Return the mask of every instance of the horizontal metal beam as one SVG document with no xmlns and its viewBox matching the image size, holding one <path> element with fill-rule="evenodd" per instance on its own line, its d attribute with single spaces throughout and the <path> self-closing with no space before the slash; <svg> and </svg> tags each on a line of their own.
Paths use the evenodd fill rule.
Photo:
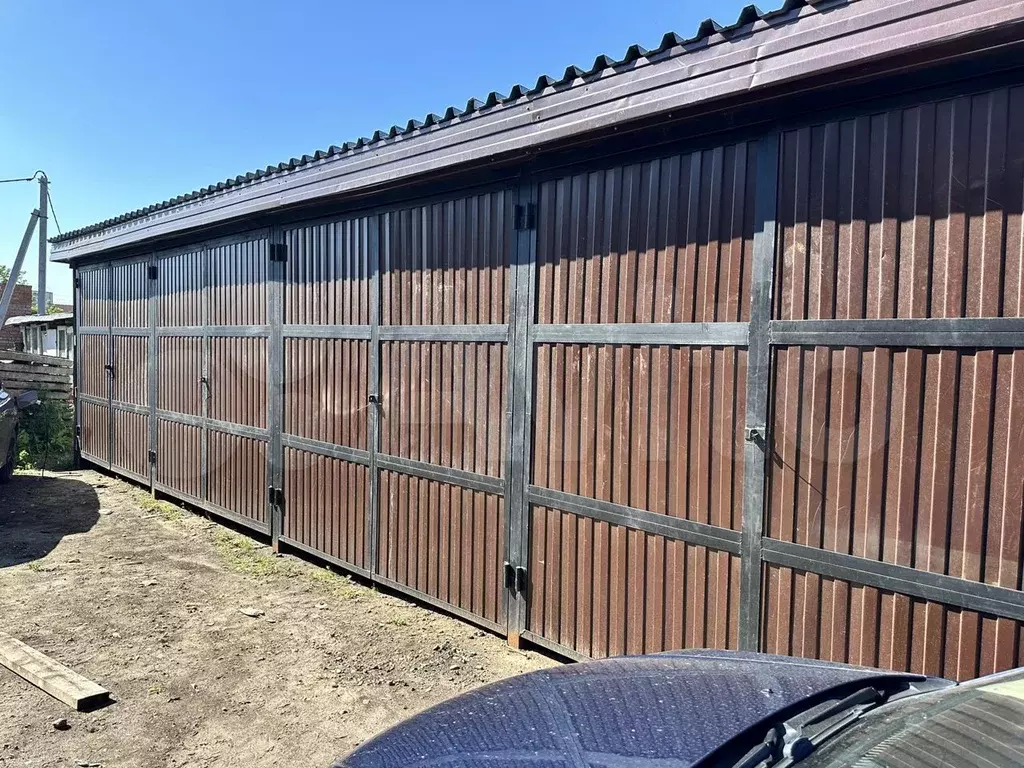
<svg viewBox="0 0 1024 768">
<path fill-rule="evenodd" d="M 270 535 L 270 527 L 269 523 L 264 523 L 242 515 L 214 503 L 208 501 L 195 505 L 212 514 L 232 521 L 240 525 L 256 531 L 264 535 Z"/>
<path fill-rule="evenodd" d="M 214 325 L 201 326 L 166 326 L 157 328 L 157 336 L 164 337 L 196 336 L 225 337 L 262 337 L 269 336 L 270 330 L 270 325 Z"/>
<path fill-rule="evenodd" d="M 926 347 L 1024 347 L 1024 318 L 910 318 L 904 319 L 857 320 L 821 320 L 771 321 L 769 328 L 770 343 L 777 346 L 863 346 Z"/>
<path fill-rule="evenodd" d="M 408 595 L 418 601 L 451 614 L 468 622 L 479 626 L 504 636 L 506 632 L 505 626 L 475 614 L 470 611 L 434 597 L 417 589 L 393 580 L 379 574 L 375 574 L 371 577 L 373 581 L 389 589 Z"/>
<path fill-rule="evenodd" d="M 278 541 L 289 547 L 299 551 L 330 564 L 368 579 L 371 575 L 369 570 L 332 556 L 313 547 L 286 536 L 278 535 Z"/>
<path fill-rule="evenodd" d="M 81 393 L 77 393 L 77 399 L 81 402 L 88 403 L 104 407 L 109 407 L 110 404 L 107 398 Z"/>
<path fill-rule="evenodd" d="M 765 562 L 848 582 L 911 596 L 926 600 L 1016 620 L 1024 620 L 1024 592 L 917 569 L 824 550 L 809 546 L 765 538 L 762 543 L 763 558 Z"/>
<path fill-rule="evenodd" d="M 530 485 L 527 500 L 532 504 L 558 509 L 569 513 L 644 531 L 653 534 L 735 554 L 740 554 L 741 535 L 739 531 L 669 516 L 606 501 L 592 499 L 560 491 L 542 488 Z"/>
<path fill-rule="evenodd" d="M 155 414 L 158 419 L 198 427 L 203 427 L 229 434 L 261 440 L 269 440 L 269 429 L 238 424 L 204 417 L 200 415 L 186 414 L 158 409 Z"/>
<path fill-rule="evenodd" d="M 110 335 L 111 330 L 108 326 L 100 326 L 96 327 L 92 326 L 79 326 L 76 332 L 76 334 L 80 336 L 93 335 Z"/>
<path fill-rule="evenodd" d="M 369 340 L 371 336 L 371 329 L 369 325 L 284 325 L 282 329 L 283 338 L 320 338 Z"/>
<path fill-rule="evenodd" d="M 748 323 L 669 323 L 635 324 L 623 323 L 616 324 L 537 324 L 531 328 L 533 343 L 613 344 L 648 345 L 713 345 L 746 346 L 748 339 Z"/>
<path fill-rule="evenodd" d="M 112 411 L 117 411 L 130 412 L 146 416 L 148 416 L 150 411 L 148 406 L 147 406 L 115 400 L 111 400 L 110 406 Z"/>
<path fill-rule="evenodd" d="M 520 634 L 521 639 L 555 654 L 568 658 L 574 661 L 586 661 L 588 657 L 568 647 L 554 641 L 548 639 L 537 633 L 527 630 L 523 630 Z"/>
<path fill-rule="evenodd" d="M 215 516 L 228 520 L 264 535 L 269 535 L 269 524 L 250 518 L 211 502 L 203 500 L 160 482 L 153 482 L 154 490 L 176 501 Z"/>
<path fill-rule="evenodd" d="M 444 467 L 416 460 L 382 454 L 378 454 L 376 461 L 378 469 L 401 473 L 499 496 L 505 496 L 505 481 L 499 478 L 459 469 Z"/>
<path fill-rule="evenodd" d="M 504 324 L 479 324 L 477 325 L 400 325 L 379 327 L 379 338 L 383 341 L 442 341 L 465 342 L 506 342 L 508 338 L 508 326 Z"/>
<path fill-rule="evenodd" d="M 308 452 L 366 466 L 370 465 L 369 452 L 364 450 L 286 434 L 282 434 L 282 445 L 285 447 Z"/>
</svg>

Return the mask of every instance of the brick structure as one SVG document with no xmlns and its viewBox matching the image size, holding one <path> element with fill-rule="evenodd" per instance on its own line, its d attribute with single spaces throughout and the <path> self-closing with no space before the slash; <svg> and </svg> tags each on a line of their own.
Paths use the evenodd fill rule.
<svg viewBox="0 0 1024 768">
<path fill-rule="evenodd" d="M 8 317 L 12 317 L 31 314 L 32 302 L 32 288 L 28 285 L 16 285 L 11 304 L 8 311 Z M 0 329 L 0 349 L 12 350 L 20 348 L 22 339 L 21 329 L 17 327 L 5 327 Z M 2 294 L 6 284 L 0 282 L 0 294 Z"/>
</svg>

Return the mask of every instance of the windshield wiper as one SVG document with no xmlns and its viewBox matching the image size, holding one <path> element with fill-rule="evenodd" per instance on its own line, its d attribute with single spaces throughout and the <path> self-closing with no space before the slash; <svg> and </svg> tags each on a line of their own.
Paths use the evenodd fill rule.
<svg viewBox="0 0 1024 768">
<path fill-rule="evenodd" d="M 861 689 L 830 705 L 813 709 L 796 717 L 777 724 L 767 733 L 763 742 L 733 767 L 736 768 L 768 768 L 775 765 L 779 768 L 795 764 L 809 755 L 823 742 L 858 719 L 867 711 L 884 702 L 887 696 L 877 689 L 869 686 Z M 808 736 L 806 730 L 822 723 L 827 724 Z"/>
</svg>

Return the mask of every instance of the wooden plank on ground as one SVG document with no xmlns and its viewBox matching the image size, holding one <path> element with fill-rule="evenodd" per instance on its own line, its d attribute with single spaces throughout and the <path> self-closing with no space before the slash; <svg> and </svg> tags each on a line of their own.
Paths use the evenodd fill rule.
<svg viewBox="0 0 1024 768">
<path fill-rule="evenodd" d="M 8 350 L 0 350 L 0 360 L 7 360 L 27 362 L 43 364 L 69 368 L 73 368 L 73 362 L 67 359 L 53 356 L 47 356 Z"/>
<path fill-rule="evenodd" d="M 0 664 L 60 701 L 80 711 L 94 708 L 109 701 L 109 692 L 101 686 L 7 634 L 0 631 Z"/>
</svg>

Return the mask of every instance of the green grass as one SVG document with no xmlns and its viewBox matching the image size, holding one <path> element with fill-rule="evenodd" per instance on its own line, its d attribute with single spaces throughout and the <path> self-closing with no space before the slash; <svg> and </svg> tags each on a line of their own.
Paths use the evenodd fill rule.
<svg viewBox="0 0 1024 768">
<path fill-rule="evenodd" d="M 339 599 L 349 599 L 359 596 L 363 590 L 349 578 L 327 569 L 319 567 L 302 567 L 295 559 L 276 557 L 270 548 L 246 536 L 224 528 L 217 527 L 212 529 L 212 542 L 222 561 L 230 571 L 260 580 L 282 577 L 288 578 L 301 577 L 312 587 Z M 187 522 L 188 518 L 185 510 L 169 502 L 152 498 L 149 494 L 139 491 L 134 496 L 134 500 L 144 512 L 155 514 L 168 523 L 177 524 Z"/>
<path fill-rule="evenodd" d="M 310 568 L 305 575 L 313 585 L 327 592 L 335 597 L 343 599 L 350 599 L 361 595 L 362 589 L 348 578 L 325 568 Z"/>
<path fill-rule="evenodd" d="M 142 510 L 146 512 L 153 513 L 158 515 L 167 522 L 176 523 L 182 521 L 184 514 L 184 510 L 177 506 L 169 502 L 155 499 L 148 495 L 140 493 L 137 497 L 136 500 Z"/>
<path fill-rule="evenodd" d="M 291 577 L 296 575 L 297 569 L 292 562 L 275 557 L 269 548 L 249 538 L 228 530 L 216 530 L 214 537 L 214 546 L 230 570 L 259 579 L 281 576 Z"/>
</svg>

